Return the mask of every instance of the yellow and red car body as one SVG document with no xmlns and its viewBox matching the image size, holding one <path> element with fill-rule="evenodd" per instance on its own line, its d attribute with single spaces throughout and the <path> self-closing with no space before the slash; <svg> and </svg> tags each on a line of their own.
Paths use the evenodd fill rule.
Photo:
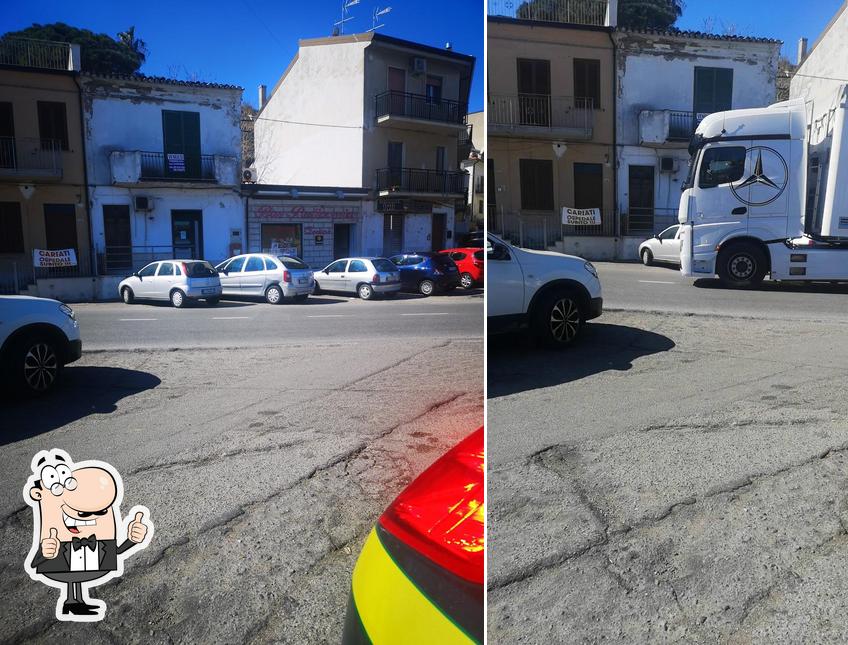
<svg viewBox="0 0 848 645">
<path fill-rule="evenodd" d="M 485 457 L 483 428 L 479 428 L 435 462 L 406 488 L 384 513 L 368 537 L 355 567 L 342 642 L 346 645 L 366 644 L 466 644 L 483 642 L 485 533 L 484 528 L 485 499 L 484 480 Z"/>
</svg>

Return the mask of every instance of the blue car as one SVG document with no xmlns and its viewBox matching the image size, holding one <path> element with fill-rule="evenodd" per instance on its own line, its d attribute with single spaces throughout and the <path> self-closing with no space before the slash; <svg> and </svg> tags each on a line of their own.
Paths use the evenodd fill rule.
<svg viewBox="0 0 848 645">
<path fill-rule="evenodd" d="M 413 252 L 394 256 L 389 259 L 399 268 L 402 289 L 406 291 L 418 292 L 426 296 L 431 295 L 436 292 L 444 292 L 452 290 L 460 285 L 460 273 L 454 261 L 447 255 L 431 252 Z"/>
</svg>

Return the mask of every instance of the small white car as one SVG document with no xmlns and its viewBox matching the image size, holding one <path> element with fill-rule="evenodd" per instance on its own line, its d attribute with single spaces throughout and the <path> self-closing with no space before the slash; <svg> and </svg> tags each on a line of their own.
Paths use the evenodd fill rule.
<svg viewBox="0 0 848 645">
<path fill-rule="evenodd" d="M 398 268 L 389 260 L 385 258 L 360 257 L 356 258 L 345 258 L 337 260 L 315 274 L 315 294 L 322 291 L 331 292 L 341 292 L 357 294 L 362 300 L 369 300 L 376 294 L 380 294 L 390 298 L 394 297 L 401 288 L 400 274 Z"/>
<path fill-rule="evenodd" d="M 280 304 L 286 300 L 305 301 L 314 290 L 314 279 L 313 272 L 303 260 L 289 256 L 276 256 L 269 254 L 246 254 L 229 258 L 216 267 L 224 296 L 263 296 L 269 304 Z"/>
<path fill-rule="evenodd" d="M 556 348 L 566 347 L 574 342 L 587 321 L 601 316 L 603 305 L 601 284 L 594 266 L 583 258 L 546 251 L 537 251 L 516 247 L 492 235 L 488 235 L 486 244 L 487 256 L 487 310 L 488 332 L 495 333 L 529 327 L 532 334 L 544 345 Z"/>
<path fill-rule="evenodd" d="M 644 265 L 649 266 L 655 263 L 664 263 L 680 265 L 681 240 L 680 239 L 681 229 L 680 225 L 673 225 L 651 238 L 642 243 L 639 247 L 639 257 Z"/>
<path fill-rule="evenodd" d="M 151 263 L 119 283 L 118 292 L 124 303 L 131 304 L 137 300 L 159 300 L 170 301 L 175 308 L 182 308 L 188 301 L 204 299 L 209 305 L 217 305 L 222 294 L 222 288 L 217 271 L 210 263 L 202 260 L 165 260 Z"/>
<path fill-rule="evenodd" d="M 64 366 L 81 358 L 82 346 L 79 326 L 72 308 L 56 300 L 23 296 L 0 296 L 0 379 L 15 392 L 33 395 L 46 393 L 54 386 Z"/>
</svg>

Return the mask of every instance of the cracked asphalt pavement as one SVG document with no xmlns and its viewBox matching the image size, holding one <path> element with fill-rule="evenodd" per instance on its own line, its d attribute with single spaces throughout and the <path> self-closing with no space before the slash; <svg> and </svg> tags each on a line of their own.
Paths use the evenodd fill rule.
<svg viewBox="0 0 848 645">
<path fill-rule="evenodd" d="M 87 353 L 67 370 L 61 389 L 37 402 L 3 401 L 0 504 L 0 563 L 5 589 L 0 617 L 0 641 L 5 642 L 231 642 L 335 643 L 339 641 L 353 567 L 364 539 L 384 508 L 409 481 L 482 422 L 482 298 L 475 295 L 368 303 L 328 298 L 322 307 L 280 307 L 251 303 L 238 308 L 239 318 L 218 320 L 226 309 L 197 308 L 181 311 L 146 305 L 128 308 L 115 304 L 77 306 Z M 29 579 L 22 566 L 32 537 L 32 513 L 21 497 L 32 455 L 41 448 L 63 448 L 74 458 L 107 460 L 122 474 L 125 487 L 124 512 L 134 504 L 148 505 L 156 531 L 150 547 L 127 558 L 123 577 L 93 589 L 91 595 L 108 603 L 105 620 L 95 624 L 60 623 L 53 616 L 58 591 Z M 165 322 L 186 345 L 170 347 L 160 324 L 151 333 L 153 318 Z"/>
<path fill-rule="evenodd" d="M 588 327 L 580 345 L 560 354 L 538 349 L 526 340 L 507 337 L 488 340 L 488 406 L 488 632 L 490 643 L 653 642 L 700 643 L 810 642 L 841 643 L 848 639 L 848 394 L 844 388 L 848 370 L 848 290 L 791 289 L 792 298 L 774 286 L 756 294 L 710 289 L 710 313 L 703 312 L 699 290 L 664 269 L 599 265 L 609 309 Z M 647 295 L 640 311 L 632 301 L 637 288 Z M 827 297 L 827 315 L 818 315 L 813 304 Z M 776 311 L 768 296 L 773 291 L 785 306 Z"/>
</svg>

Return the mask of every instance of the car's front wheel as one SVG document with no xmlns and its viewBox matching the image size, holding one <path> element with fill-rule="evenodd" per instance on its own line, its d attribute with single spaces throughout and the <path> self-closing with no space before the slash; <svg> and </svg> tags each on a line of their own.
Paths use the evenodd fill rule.
<svg viewBox="0 0 848 645">
<path fill-rule="evenodd" d="M 176 289 L 171 292 L 170 296 L 170 300 L 173 307 L 178 308 L 183 308 L 186 303 L 186 297 L 184 293 L 178 289 Z"/>
<path fill-rule="evenodd" d="M 465 289 L 470 289 L 474 287 L 474 279 L 470 273 L 465 272 L 461 276 L 461 286 Z"/>
<path fill-rule="evenodd" d="M 129 287 L 124 287 L 121 291 L 121 295 L 122 299 L 125 304 L 131 304 L 135 301 L 133 290 Z"/>
<path fill-rule="evenodd" d="M 571 291 L 561 291 L 546 296 L 535 309 L 533 319 L 534 333 L 538 340 L 548 347 L 557 348 L 563 348 L 572 344 L 581 332 L 584 322 L 579 299 Z"/>
<path fill-rule="evenodd" d="M 55 339 L 49 335 L 41 334 L 28 334 L 12 344 L 10 352 L 12 387 L 22 393 L 32 395 L 39 395 L 47 392 L 53 387 L 61 372 L 63 365 L 60 357 L 59 346 Z"/>
<path fill-rule="evenodd" d="M 281 288 L 277 285 L 272 285 L 267 288 L 265 294 L 265 298 L 268 303 L 276 305 L 281 303 L 283 299 L 283 294 Z"/>
</svg>

